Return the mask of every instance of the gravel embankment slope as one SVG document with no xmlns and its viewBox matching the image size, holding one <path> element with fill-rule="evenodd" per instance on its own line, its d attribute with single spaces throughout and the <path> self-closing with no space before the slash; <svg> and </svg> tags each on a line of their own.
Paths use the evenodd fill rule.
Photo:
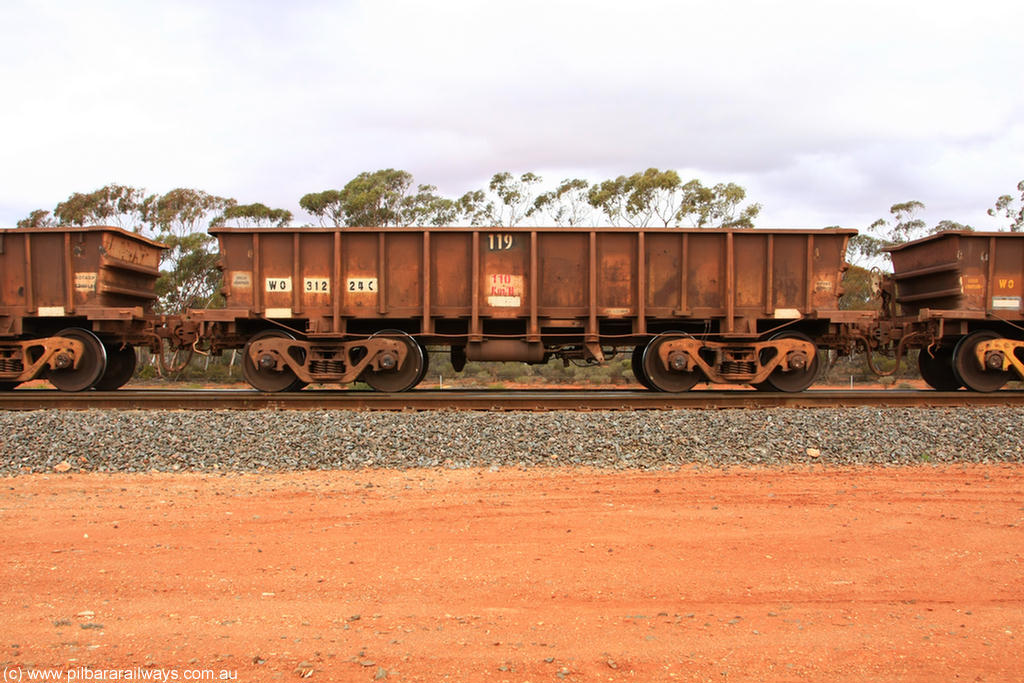
<svg viewBox="0 0 1024 683">
<path fill-rule="evenodd" d="M 741 465 L 782 466 L 805 463 L 840 465 L 972 462 L 1024 462 L 1024 408 L 897 409 L 858 408 L 846 409 L 686 410 L 682 411 L 503 413 L 433 411 L 412 413 L 324 411 L 48 411 L 0 413 L 0 474 L 72 470 L 133 472 L 186 470 L 233 471 L 380 468 L 581 465 L 605 468 L 658 468 L 698 463 L 714 467 Z"/>
</svg>

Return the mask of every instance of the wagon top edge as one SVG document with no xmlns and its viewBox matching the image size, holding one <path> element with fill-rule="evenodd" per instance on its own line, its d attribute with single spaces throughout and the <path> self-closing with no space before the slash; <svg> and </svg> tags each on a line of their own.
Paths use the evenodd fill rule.
<svg viewBox="0 0 1024 683">
<path fill-rule="evenodd" d="M 562 233 L 584 233 L 588 232 L 613 233 L 677 234 L 681 233 L 700 234 L 732 233 L 737 234 L 815 235 L 824 234 L 853 236 L 859 233 L 856 229 L 842 228 L 700 228 L 686 227 L 682 228 L 670 227 L 567 227 L 549 226 L 541 227 L 519 226 L 511 227 L 501 226 L 386 226 L 379 227 L 211 227 L 208 231 L 211 235 L 238 233 L 279 233 L 286 232 L 321 233 L 346 232 L 350 233 L 385 232 L 443 232 L 448 233 L 455 232 Z"/>
<path fill-rule="evenodd" d="M 134 232 L 115 226 L 95 225 L 97 226 L 68 226 L 21 228 L 0 228 L 0 235 L 7 234 L 45 234 L 68 233 L 86 233 L 105 232 L 117 234 L 129 239 L 161 249 L 168 249 L 167 245 Z"/>
<path fill-rule="evenodd" d="M 1024 232 L 976 231 L 970 231 L 952 230 L 937 233 L 905 243 L 884 247 L 881 251 L 888 252 L 895 252 L 914 247 L 918 245 L 939 241 L 953 237 L 980 238 L 989 238 L 993 237 L 1006 238 L 1024 238 Z"/>
</svg>

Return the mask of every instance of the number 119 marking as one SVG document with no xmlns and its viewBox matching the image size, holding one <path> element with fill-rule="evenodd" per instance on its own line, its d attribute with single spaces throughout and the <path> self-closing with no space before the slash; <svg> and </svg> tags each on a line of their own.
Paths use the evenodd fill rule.
<svg viewBox="0 0 1024 683">
<path fill-rule="evenodd" d="M 492 233 L 488 235 L 488 249 L 492 251 L 497 250 L 508 250 L 512 248 L 514 242 L 512 234 L 505 233 L 499 234 Z"/>
</svg>

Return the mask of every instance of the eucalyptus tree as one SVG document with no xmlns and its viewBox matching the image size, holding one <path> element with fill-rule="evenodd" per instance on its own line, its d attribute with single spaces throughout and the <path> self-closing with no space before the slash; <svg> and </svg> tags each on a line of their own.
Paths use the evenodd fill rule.
<svg viewBox="0 0 1024 683">
<path fill-rule="evenodd" d="M 460 197 L 456 203 L 459 216 L 473 225 L 497 225 L 509 227 L 519 225 L 525 218 L 533 216 L 538 211 L 536 204 L 537 188 L 542 181 L 541 177 L 531 172 L 524 173 L 517 177 L 507 170 L 493 175 L 486 190 L 477 190 L 468 192 Z"/>
<path fill-rule="evenodd" d="M 1008 226 L 1010 231 L 1015 232 L 1024 231 L 1024 179 L 1017 184 L 1017 189 L 1021 194 L 1019 199 L 1015 199 L 1012 195 L 1008 194 L 1002 195 L 998 197 L 993 208 L 988 209 L 988 215 L 993 216 L 1002 216 L 1009 220 Z"/>
<path fill-rule="evenodd" d="M 413 188 L 413 175 L 407 171 L 388 168 L 372 172 L 362 172 L 352 179 L 340 190 L 332 189 L 306 194 L 299 201 L 300 206 L 318 219 L 322 226 L 380 226 L 443 225 L 455 222 L 460 212 L 456 201 L 436 195 L 436 186 L 421 184 Z"/>
<path fill-rule="evenodd" d="M 273 209 L 261 203 L 253 203 L 244 205 L 234 204 L 227 206 L 219 216 L 213 219 L 212 223 L 216 225 L 228 225 L 231 221 L 237 226 L 266 227 L 284 227 L 292 221 L 294 215 L 286 209 Z"/>
<path fill-rule="evenodd" d="M 588 199 L 590 183 L 582 179 L 565 179 L 554 189 L 538 195 L 534 202 L 534 211 L 543 213 L 549 216 L 555 225 L 573 227 L 593 224 L 593 210 Z"/>
<path fill-rule="evenodd" d="M 696 179 L 683 183 L 676 171 L 651 168 L 644 171 L 603 181 L 592 186 L 588 194 L 589 203 L 602 212 L 610 223 L 642 227 L 659 222 L 662 227 L 679 226 L 687 223 L 693 227 L 737 227 L 752 228 L 754 220 L 761 210 L 761 204 L 751 204 L 741 209 L 740 205 L 746 197 L 745 189 L 734 183 L 721 183 L 709 188 Z"/>
</svg>

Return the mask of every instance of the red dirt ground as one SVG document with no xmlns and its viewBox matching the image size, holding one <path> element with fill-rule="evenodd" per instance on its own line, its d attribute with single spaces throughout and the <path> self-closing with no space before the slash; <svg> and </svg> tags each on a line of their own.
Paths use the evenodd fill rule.
<svg viewBox="0 0 1024 683">
<path fill-rule="evenodd" d="M 129 669 L 178 675 L 201 669 L 238 674 L 236 680 L 413 681 L 728 681 L 1013 681 L 1024 677 L 1024 466 L 958 466 L 878 469 L 708 470 L 644 473 L 563 469 L 362 471 L 247 475 L 33 475 L 0 480 L 0 514 L 4 530 L 0 563 L 0 658 L 9 680 L 38 670 Z"/>
</svg>

